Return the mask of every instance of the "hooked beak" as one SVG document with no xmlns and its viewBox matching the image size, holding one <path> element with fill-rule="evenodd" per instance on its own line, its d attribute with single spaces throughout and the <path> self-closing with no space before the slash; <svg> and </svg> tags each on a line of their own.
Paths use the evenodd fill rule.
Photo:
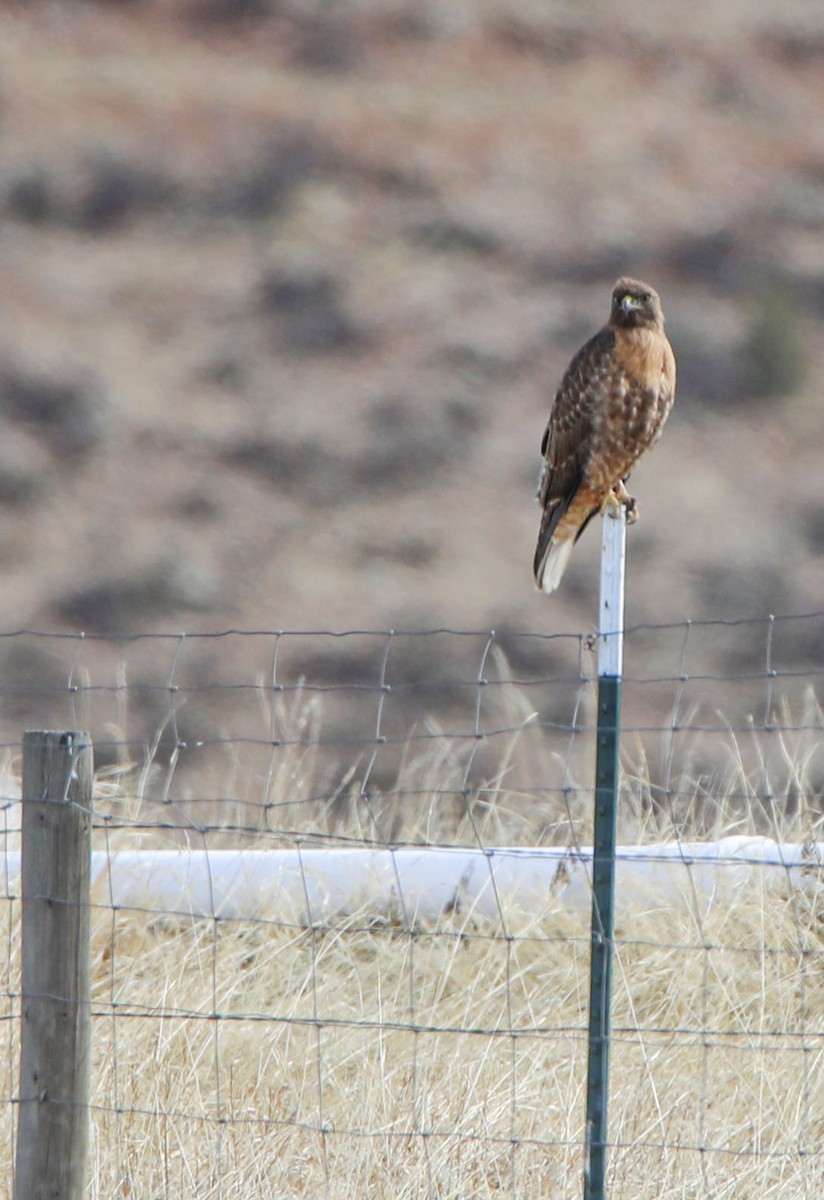
<svg viewBox="0 0 824 1200">
<path fill-rule="evenodd" d="M 628 293 L 621 298 L 620 307 L 623 313 L 627 315 L 638 306 L 634 297 Z"/>
</svg>

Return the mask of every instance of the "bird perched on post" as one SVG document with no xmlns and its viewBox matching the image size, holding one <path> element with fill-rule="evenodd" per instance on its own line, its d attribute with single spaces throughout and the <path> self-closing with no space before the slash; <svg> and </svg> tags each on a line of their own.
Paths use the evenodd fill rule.
<svg viewBox="0 0 824 1200">
<path fill-rule="evenodd" d="M 636 462 L 657 442 L 674 402 L 676 374 L 674 354 L 664 330 L 664 319 L 658 294 L 648 284 L 623 276 L 614 286 L 609 323 L 591 338 L 572 359 L 557 391 L 540 449 L 544 457 L 537 495 L 543 511 L 534 562 L 535 584 L 547 594 L 557 589 L 574 545 L 591 518 L 608 506 L 625 505 L 629 523 L 637 519 L 637 505 L 624 486 Z"/>
</svg>

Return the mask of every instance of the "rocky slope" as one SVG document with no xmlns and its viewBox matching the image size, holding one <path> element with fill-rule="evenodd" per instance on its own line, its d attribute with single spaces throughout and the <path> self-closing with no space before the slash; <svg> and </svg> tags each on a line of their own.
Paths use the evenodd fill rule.
<svg viewBox="0 0 824 1200">
<path fill-rule="evenodd" d="M 662 444 L 632 480 L 643 518 L 631 532 L 629 610 L 632 624 L 821 609 L 824 481 L 820 412 L 824 367 L 824 14 L 811 5 L 702 1 L 674 20 L 659 4 L 564 3 L 248 0 L 103 0 L 4 6 L 0 18 L 0 205 L 4 289 L 0 353 L 0 626 L 102 634 L 157 630 L 458 627 L 557 632 L 592 628 L 599 536 L 588 532 L 557 598 L 536 595 L 529 570 L 538 517 L 533 498 L 539 443 L 552 391 L 570 354 L 604 319 L 613 278 L 627 270 L 660 289 L 681 372 L 677 408 Z M 64 699 L 67 644 L 10 641 L 0 646 L 0 666 L 15 697 L 45 680 Z M 253 678 L 261 668 L 257 644 L 222 652 L 206 641 L 186 652 L 192 678 Z M 764 639 L 718 638 L 709 658 L 715 673 L 764 663 Z M 127 653 L 132 677 L 169 677 L 165 648 L 142 642 Z M 91 679 L 112 679 L 124 652 L 103 642 L 82 649 Z M 360 666 L 337 649 L 316 661 L 316 678 L 356 678 Z M 810 664 L 809 637 L 787 638 L 786 663 Z M 166 700 L 134 720 L 148 731 Z M 548 671 L 552 661 L 539 656 L 522 670 Z M 10 728 L 25 717 L 10 699 Z"/>
</svg>

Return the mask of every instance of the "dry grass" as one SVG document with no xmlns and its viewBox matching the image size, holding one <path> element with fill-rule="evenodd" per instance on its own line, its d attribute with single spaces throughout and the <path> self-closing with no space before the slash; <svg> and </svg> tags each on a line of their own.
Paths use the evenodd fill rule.
<svg viewBox="0 0 824 1200">
<path fill-rule="evenodd" d="M 355 920 L 324 932 L 249 923 L 148 923 L 137 915 L 97 911 L 94 938 L 93 1196 L 398 1197 L 578 1196 L 580 1189 L 588 957 L 586 922 L 554 911 L 531 916 L 509 912 L 500 923 L 479 924 L 454 914 L 416 933 Z M 821 1194 L 824 1121 L 822 938 L 820 912 L 798 893 L 771 899 L 752 891 L 730 911 L 714 911 L 700 929 L 684 912 L 649 913 L 622 932 L 617 959 L 611 1129 L 615 1196 L 805 1197 Z M 0 1076 L 1 1094 L 14 1095 L 15 1023 L 11 1021 Z M 16 928 L 5 905 L 4 944 L 10 948 L 11 979 L 16 979 Z M 10 1148 L 12 1106 L 6 1106 L 3 1144 Z"/>
<path fill-rule="evenodd" d="M 413 930 L 365 912 L 322 930 L 258 921 L 162 920 L 135 912 L 114 913 L 96 896 L 94 932 L 92 1196 L 265 1200 L 379 1198 L 579 1197 L 581 1189 L 588 985 L 588 919 L 553 906 L 529 914 L 508 906 L 489 922 L 457 911 Z M 703 1197 L 807 1199 L 824 1193 L 824 930 L 821 892 L 789 882 L 781 895 L 752 886 L 701 913 L 678 907 L 633 912 L 618 931 L 610 1128 L 612 1195 L 637 1200 Z M 437 782 L 462 776 L 466 761 L 411 755 L 399 779 L 419 795 L 401 833 L 498 842 L 526 829 L 515 820 L 518 802 L 504 790 L 531 728 L 526 716 L 506 746 L 496 784 L 461 816 L 439 819 Z M 16 1094 L 19 904 L 0 904 L 4 1051 L 0 1056 L 0 1098 Z M 775 742 L 785 749 L 784 776 L 773 753 L 771 779 L 796 787 L 796 810 L 775 832 L 798 839 L 819 836 L 818 817 L 804 800 L 814 735 L 793 742 L 778 729 Z M 642 839 L 661 836 L 664 817 L 651 801 L 647 768 L 627 761 L 626 827 Z M 742 805 L 704 796 L 669 825 L 670 833 L 743 831 Z M 751 763 L 758 757 L 731 738 L 718 784 L 750 799 L 750 828 L 763 825 Z M 311 751 L 295 744 L 271 781 L 271 800 L 312 793 Z M 11 1176 L 14 1105 L 0 1109 L 0 1198 Z M 365 832 L 344 806 L 334 833 L 351 837 Z M 98 805 L 125 812 L 128 804 L 110 784 Z M 326 810 L 305 825 L 310 835 L 330 828 Z M 685 768 L 669 780 L 679 796 L 689 786 Z M 275 718 L 318 728 L 294 709 Z M 513 727 L 519 699 L 509 700 Z"/>
</svg>

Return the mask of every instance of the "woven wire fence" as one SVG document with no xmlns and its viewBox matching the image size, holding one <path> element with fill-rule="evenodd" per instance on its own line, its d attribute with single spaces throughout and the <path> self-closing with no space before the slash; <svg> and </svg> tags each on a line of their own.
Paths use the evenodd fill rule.
<svg viewBox="0 0 824 1200">
<path fill-rule="evenodd" d="M 455 630 L 326 632 L 315 630 L 92 637 L 24 631 L 0 636 L 3 772 L 0 817 L 0 1014 L 4 1049 L 0 1057 L 0 1196 L 11 1196 L 19 1026 L 19 743 L 23 728 L 87 728 L 95 749 L 92 1007 L 92 1195 L 168 1197 L 569 1197 L 581 1195 L 589 953 L 586 847 L 591 844 L 596 652 L 590 635 Z M 822 878 L 824 613 L 750 620 L 636 626 L 626 634 L 619 843 L 627 849 L 619 875 L 611 1083 L 610 1177 L 616 1197 L 812 1197 L 824 1194 L 824 941 Z M 440 891 L 427 851 L 463 852 L 488 865 L 485 891 L 473 890 L 470 865 Z M 348 852 L 334 881 L 317 867 L 317 852 Z M 503 848 L 516 850 L 514 875 L 495 874 Z M 518 872 L 547 860 L 550 868 L 524 888 Z M 701 844 L 715 848 L 712 871 L 695 857 Z"/>
</svg>

